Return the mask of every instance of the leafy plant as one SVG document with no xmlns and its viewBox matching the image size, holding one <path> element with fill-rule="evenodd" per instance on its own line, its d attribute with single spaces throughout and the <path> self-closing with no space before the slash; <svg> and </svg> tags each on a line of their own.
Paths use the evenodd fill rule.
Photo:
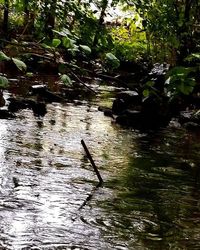
<svg viewBox="0 0 200 250">
<path fill-rule="evenodd" d="M 22 71 L 26 71 L 27 67 L 26 64 L 22 61 L 16 58 L 11 58 L 14 63 L 19 70 Z"/>
<path fill-rule="evenodd" d="M 74 56 L 78 53 L 87 55 L 91 54 L 91 49 L 89 46 L 81 44 L 78 44 L 78 37 L 70 32 L 68 29 L 65 28 L 60 31 L 54 30 L 52 31 L 60 38 L 54 38 L 51 43 L 50 45 L 44 43 L 42 44 L 44 48 L 55 51 L 55 49 L 62 46 L 63 47 L 70 53 Z"/>
<path fill-rule="evenodd" d="M 52 41 L 52 45 L 55 49 L 56 48 L 61 44 L 61 40 L 59 39 L 53 39 Z"/>
<path fill-rule="evenodd" d="M 194 68 L 188 68 L 180 66 L 177 66 L 170 70 L 167 75 L 168 78 L 166 82 L 167 82 L 166 87 L 167 91 L 171 96 L 178 95 L 182 94 L 187 95 L 191 94 L 196 84 L 196 82 L 194 78 L 191 73 L 195 72 L 196 69 Z"/>
<path fill-rule="evenodd" d="M 12 61 L 20 71 L 26 71 L 27 67 L 25 63 L 19 59 L 12 57 L 8 57 L 4 52 L 0 51 L 0 61 Z"/>
<path fill-rule="evenodd" d="M 79 45 L 80 49 L 81 50 L 86 54 L 88 55 L 92 53 L 90 52 L 92 52 L 90 47 L 86 45 Z"/>
<path fill-rule="evenodd" d="M 7 56 L 4 52 L 0 51 L 0 61 L 9 61 L 10 59 L 11 58 Z"/>
<path fill-rule="evenodd" d="M 8 87 L 9 83 L 8 79 L 5 77 L 0 75 L 0 89 L 6 89 Z"/>
<path fill-rule="evenodd" d="M 68 75 L 64 74 L 60 76 L 60 80 L 62 81 L 64 85 L 69 86 L 73 85 L 72 84 L 72 81 L 70 77 Z"/>
<path fill-rule="evenodd" d="M 118 58 L 113 54 L 109 52 L 110 53 L 106 53 L 105 58 L 105 65 L 109 67 L 111 69 L 115 69 L 119 67 L 120 66 L 120 62 Z"/>
<path fill-rule="evenodd" d="M 146 81 L 144 88 L 143 92 L 142 92 L 144 97 L 147 97 L 151 95 L 157 95 L 157 91 L 158 92 L 154 87 L 155 83 L 154 81 L 148 81 L 147 83 Z"/>
</svg>

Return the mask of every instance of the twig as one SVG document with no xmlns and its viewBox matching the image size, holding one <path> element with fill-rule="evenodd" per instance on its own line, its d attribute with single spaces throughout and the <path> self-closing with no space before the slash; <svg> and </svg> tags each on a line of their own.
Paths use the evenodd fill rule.
<svg viewBox="0 0 200 250">
<path fill-rule="evenodd" d="M 95 91 L 91 88 L 86 85 L 75 73 L 71 71 L 71 74 L 84 86 L 88 89 L 95 94 L 97 94 L 96 91 Z"/>
<path fill-rule="evenodd" d="M 0 41 L 8 44 L 20 47 L 28 47 L 29 49 L 30 46 L 34 46 L 38 48 L 38 47 L 41 48 L 41 46 L 35 42 L 29 42 L 25 44 L 23 43 L 18 43 L 9 41 L 4 39 L 0 39 Z"/>
<path fill-rule="evenodd" d="M 29 21 L 28 21 L 20 36 L 18 37 L 21 38 L 23 36 L 27 29 L 29 25 Z"/>
<path fill-rule="evenodd" d="M 27 53 L 22 54 L 25 55 L 29 55 L 39 57 L 42 59 L 52 60 L 52 57 L 49 56 L 36 53 L 27 52 Z"/>
<path fill-rule="evenodd" d="M 97 73 L 96 76 L 102 79 L 109 80 L 113 81 L 119 84 L 120 84 L 120 86 L 126 87 L 130 89 L 130 87 L 123 81 L 122 81 L 116 77 L 111 76 L 100 73 Z"/>
<path fill-rule="evenodd" d="M 97 167 L 94 162 L 92 157 L 84 141 L 85 140 L 81 140 L 81 143 L 85 151 L 87 156 L 90 161 L 97 176 L 99 180 L 99 184 L 102 184 L 103 182 L 103 180 L 99 172 Z"/>
</svg>

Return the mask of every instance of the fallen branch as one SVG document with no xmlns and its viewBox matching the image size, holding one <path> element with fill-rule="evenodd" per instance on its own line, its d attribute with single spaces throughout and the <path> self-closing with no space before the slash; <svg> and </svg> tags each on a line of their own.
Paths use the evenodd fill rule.
<svg viewBox="0 0 200 250">
<path fill-rule="evenodd" d="M 95 94 L 97 94 L 94 90 L 86 85 L 75 73 L 71 71 L 70 73 L 76 78 L 79 82 L 80 83 L 88 89 Z"/>
<path fill-rule="evenodd" d="M 85 151 L 87 156 L 90 161 L 97 176 L 99 180 L 99 184 L 102 184 L 103 182 L 103 180 L 99 172 L 97 167 L 94 162 L 92 157 L 84 141 L 85 140 L 81 140 L 81 143 Z"/>
<path fill-rule="evenodd" d="M 120 80 L 120 79 L 117 78 L 117 76 L 112 76 L 100 73 L 96 73 L 97 74 L 95 75 L 101 79 L 113 81 L 119 84 L 121 85 L 119 86 L 130 88 L 125 82 Z"/>
</svg>

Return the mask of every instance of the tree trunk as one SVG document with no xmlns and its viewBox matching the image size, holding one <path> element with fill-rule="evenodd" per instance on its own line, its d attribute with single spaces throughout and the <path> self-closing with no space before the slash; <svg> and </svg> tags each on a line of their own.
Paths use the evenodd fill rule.
<svg viewBox="0 0 200 250">
<path fill-rule="evenodd" d="M 4 10 L 3 25 L 3 32 L 5 37 L 7 38 L 8 36 L 8 22 L 9 8 L 9 0 L 4 0 Z"/>
<path fill-rule="evenodd" d="M 184 5 L 184 19 L 183 24 L 178 30 L 177 34 L 181 43 L 179 53 L 177 60 L 179 64 L 182 64 L 185 58 L 191 53 L 193 48 L 193 44 L 191 30 L 191 24 L 189 23 L 191 20 L 191 13 L 192 7 L 195 1 L 193 0 L 186 0 Z"/>
<path fill-rule="evenodd" d="M 55 26 L 55 17 L 57 1 L 55 0 L 51 0 L 49 9 L 48 7 L 47 7 L 49 3 L 48 1 L 45 1 L 45 25 L 44 30 L 46 35 L 51 39 L 53 39 L 53 33 L 52 29 L 53 30 Z"/>
<path fill-rule="evenodd" d="M 94 51 L 96 46 L 97 46 L 100 35 L 101 37 L 101 32 L 100 32 L 102 28 L 104 20 L 106 9 L 108 5 L 108 0 L 102 0 L 102 7 L 99 19 L 97 25 L 97 27 L 93 42 L 93 47 Z"/>
</svg>

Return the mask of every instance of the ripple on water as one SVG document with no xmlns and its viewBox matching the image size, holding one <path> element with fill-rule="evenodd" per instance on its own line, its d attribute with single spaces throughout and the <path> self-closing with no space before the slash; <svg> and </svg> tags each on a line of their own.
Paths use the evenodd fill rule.
<svg viewBox="0 0 200 250">
<path fill-rule="evenodd" d="M 26 110 L 19 112 L 14 120 L 2 120 L 0 127 L 0 243 L 7 250 L 43 249 L 54 250 L 75 249 L 103 250 L 116 249 L 170 249 L 199 249 L 199 223 L 200 219 L 199 204 L 199 189 L 193 177 L 193 168 L 188 170 L 187 166 L 196 166 L 199 159 L 190 157 L 195 153 L 182 154 L 187 146 L 191 147 L 190 140 L 180 133 L 170 136 L 168 130 L 149 134 L 140 134 L 136 131 L 121 128 L 111 123 L 110 119 L 99 112 L 95 103 L 85 102 L 81 105 L 65 104 L 47 104 L 48 114 L 43 118 L 34 117 L 30 111 Z M 80 140 L 84 139 L 93 156 L 105 182 L 104 186 L 95 189 L 97 179 L 90 164 L 86 158 Z M 181 154 L 184 164 L 190 162 L 186 167 L 187 172 L 179 162 Z M 179 140 L 183 139 L 179 148 L 177 147 Z M 105 93 L 105 87 L 100 88 Z"/>
</svg>

